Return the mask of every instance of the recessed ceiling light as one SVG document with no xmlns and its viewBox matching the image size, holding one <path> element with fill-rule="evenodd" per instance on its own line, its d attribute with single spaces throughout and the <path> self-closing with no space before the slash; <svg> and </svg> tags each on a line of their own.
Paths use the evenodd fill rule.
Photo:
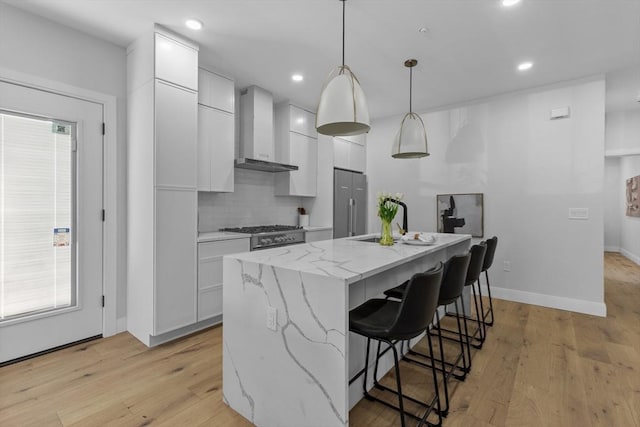
<svg viewBox="0 0 640 427">
<path fill-rule="evenodd" d="M 532 62 L 522 62 L 524 63 L 520 63 L 517 67 L 519 71 L 524 71 L 529 69 L 532 68 L 533 64 Z"/>
<path fill-rule="evenodd" d="M 521 1 L 519 0 L 502 0 L 502 5 L 506 7 L 510 7 L 515 5 Z"/>
<path fill-rule="evenodd" d="M 304 77 L 300 74 L 293 74 L 291 77 L 293 81 L 298 82 L 303 81 Z"/>
<path fill-rule="evenodd" d="M 189 28 L 193 30 L 198 30 L 202 29 L 203 25 L 201 21 L 194 19 L 188 19 L 185 23 L 185 25 Z"/>
</svg>

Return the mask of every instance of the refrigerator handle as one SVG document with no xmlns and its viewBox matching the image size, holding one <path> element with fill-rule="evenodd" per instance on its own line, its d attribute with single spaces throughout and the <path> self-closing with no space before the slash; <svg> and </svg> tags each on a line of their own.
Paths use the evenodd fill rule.
<svg viewBox="0 0 640 427">
<path fill-rule="evenodd" d="M 349 213 L 348 232 L 348 236 L 353 236 L 354 234 L 353 227 L 354 207 L 353 209 L 355 200 L 351 198 L 349 200 Z"/>
<path fill-rule="evenodd" d="M 356 236 L 357 232 L 357 200 L 353 198 L 353 202 L 352 227 L 352 235 Z"/>
</svg>

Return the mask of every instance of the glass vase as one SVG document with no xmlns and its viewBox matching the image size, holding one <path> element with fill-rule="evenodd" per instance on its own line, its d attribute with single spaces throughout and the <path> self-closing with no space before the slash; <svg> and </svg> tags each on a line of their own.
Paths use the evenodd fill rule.
<svg viewBox="0 0 640 427">
<path fill-rule="evenodd" d="M 390 246 L 394 244 L 394 239 L 393 239 L 391 222 L 389 221 L 382 220 L 381 236 L 380 237 L 379 244 L 385 246 Z"/>
</svg>

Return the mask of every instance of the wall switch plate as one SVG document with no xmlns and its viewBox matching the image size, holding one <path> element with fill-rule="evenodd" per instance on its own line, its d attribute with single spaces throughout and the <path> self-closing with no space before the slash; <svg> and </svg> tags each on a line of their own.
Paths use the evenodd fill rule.
<svg viewBox="0 0 640 427">
<path fill-rule="evenodd" d="M 550 119 L 553 120 L 570 117 L 570 109 L 567 105 L 566 107 L 555 108 L 551 110 L 550 115 Z"/>
<path fill-rule="evenodd" d="M 568 218 L 570 219 L 574 219 L 585 220 L 589 219 L 589 209 L 587 208 L 569 208 L 569 213 Z"/>
<path fill-rule="evenodd" d="M 503 270 L 506 272 L 510 272 L 511 270 L 511 262 L 509 261 L 504 261 L 503 264 Z"/>
<path fill-rule="evenodd" d="M 275 307 L 267 306 L 267 310 L 266 325 L 268 329 L 275 331 L 277 331 L 277 310 Z"/>
</svg>

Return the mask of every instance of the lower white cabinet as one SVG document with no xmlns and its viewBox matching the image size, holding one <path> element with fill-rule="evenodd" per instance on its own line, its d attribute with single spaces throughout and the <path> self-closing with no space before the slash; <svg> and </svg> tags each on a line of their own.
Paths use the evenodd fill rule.
<svg viewBox="0 0 640 427">
<path fill-rule="evenodd" d="M 305 242 L 308 243 L 318 241 L 329 240 L 333 238 L 333 229 L 329 229 L 317 230 L 307 230 L 305 233 Z"/>
<path fill-rule="evenodd" d="M 223 277 L 222 262 L 223 256 L 229 254 L 249 251 L 249 237 L 240 239 L 205 242 L 198 243 L 198 299 L 197 320 L 200 321 L 222 314 L 222 283 Z"/>
<path fill-rule="evenodd" d="M 195 323 L 196 319 L 196 291 L 195 287 L 196 279 L 195 271 L 196 249 L 195 245 L 197 224 L 197 193 L 193 191 L 170 190 L 158 189 L 156 193 L 155 255 L 154 326 L 153 335 L 158 335 Z"/>
</svg>

